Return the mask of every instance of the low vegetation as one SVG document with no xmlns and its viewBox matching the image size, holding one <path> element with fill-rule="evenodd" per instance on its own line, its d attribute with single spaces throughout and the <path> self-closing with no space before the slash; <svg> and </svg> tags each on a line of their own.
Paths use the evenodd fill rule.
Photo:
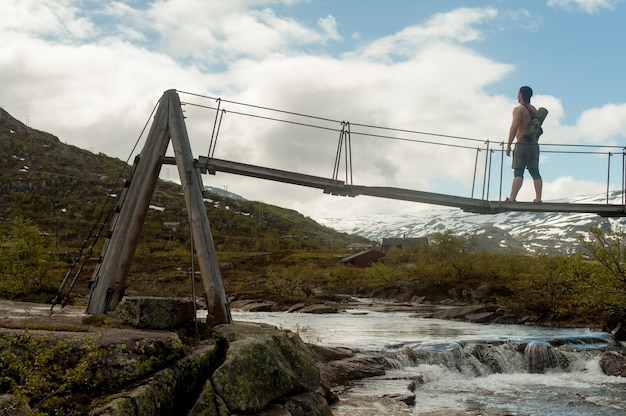
<svg viewBox="0 0 626 416">
<path fill-rule="evenodd" d="M 449 298 L 453 292 L 467 301 L 477 301 L 470 293 L 480 287 L 485 288 L 481 301 L 498 303 L 514 309 L 531 311 L 540 314 L 550 321 L 563 324 L 590 324 L 614 326 L 626 317 L 626 252 L 622 249 L 626 243 L 626 231 L 622 229 L 591 229 L 590 238 L 583 242 L 588 251 L 588 256 L 528 255 L 500 254 L 474 250 L 472 237 L 458 236 L 448 231 L 433 235 L 429 246 L 420 250 L 392 249 L 383 260 L 367 268 L 358 268 L 343 264 L 338 260 L 348 252 L 317 247 L 292 247 L 301 243 L 291 239 L 283 250 L 278 247 L 270 251 L 251 251 L 252 243 L 238 242 L 245 247 L 241 250 L 217 250 L 227 294 L 235 298 L 262 298 L 286 305 L 323 299 L 336 299 L 338 295 L 355 295 L 397 299 L 407 301 L 420 297 L 436 302 Z M 9 299 L 50 301 L 69 265 L 69 259 L 61 260 L 50 257 L 46 239 L 40 236 L 35 225 L 18 217 L 12 229 L 3 239 L 0 255 L 0 297 Z M 163 246 L 158 251 L 145 240 L 138 250 L 131 272 L 127 294 L 190 296 L 193 258 L 181 242 Z M 86 295 L 89 270 L 85 270 L 80 282 L 71 295 L 71 302 L 81 303 Z M 201 282 L 195 277 L 196 293 L 202 293 Z"/>
</svg>

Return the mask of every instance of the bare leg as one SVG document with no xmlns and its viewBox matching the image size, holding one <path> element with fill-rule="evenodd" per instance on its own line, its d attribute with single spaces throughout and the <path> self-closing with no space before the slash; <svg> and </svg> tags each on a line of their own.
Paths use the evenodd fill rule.
<svg viewBox="0 0 626 416">
<path fill-rule="evenodd" d="M 514 177 L 512 184 L 511 192 L 509 198 L 510 201 L 516 201 L 516 198 L 518 193 L 521 188 L 523 181 L 523 177 L 519 176 L 521 177 Z"/>
<path fill-rule="evenodd" d="M 533 202 L 541 202 L 542 190 L 542 179 L 536 179 L 532 182 L 534 182 L 534 186 L 536 195 L 535 201 Z"/>
</svg>

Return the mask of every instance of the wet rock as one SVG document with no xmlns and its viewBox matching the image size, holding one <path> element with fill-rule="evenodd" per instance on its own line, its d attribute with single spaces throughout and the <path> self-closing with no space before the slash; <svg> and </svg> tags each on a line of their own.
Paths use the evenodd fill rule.
<svg viewBox="0 0 626 416">
<path fill-rule="evenodd" d="M 467 315 L 474 315 L 488 312 L 492 312 L 496 309 L 493 307 L 481 305 L 470 305 L 468 306 L 464 306 L 448 308 L 443 310 L 438 311 L 433 313 L 431 317 L 436 319 L 451 320 L 465 320 Z"/>
<path fill-rule="evenodd" d="M 418 386 L 422 385 L 425 383 L 424 378 L 420 375 L 417 376 L 411 380 L 407 387 L 409 391 L 414 392 L 417 390 Z"/>
<path fill-rule="evenodd" d="M 319 364 L 320 372 L 323 383 L 329 387 L 333 387 L 337 386 L 346 385 L 351 381 L 383 375 L 385 374 L 385 368 L 381 358 L 373 356 L 356 356 L 350 358 L 322 363 Z"/>
<path fill-rule="evenodd" d="M 264 301 L 261 299 L 245 299 L 241 300 L 232 300 L 230 303 L 230 308 L 232 309 L 239 310 L 245 307 L 246 305 L 256 303 L 261 303 Z"/>
<path fill-rule="evenodd" d="M 392 394 L 384 395 L 383 398 L 390 399 L 402 402 L 408 405 L 409 406 L 414 406 L 416 402 L 416 398 L 415 394 L 406 394 L 398 393 L 396 394 Z"/>
<path fill-rule="evenodd" d="M 276 304 L 273 302 L 263 302 L 261 303 L 255 303 L 247 305 L 245 308 L 242 308 L 243 311 L 254 312 L 267 312 L 272 311 Z"/>
<path fill-rule="evenodd" d="M 252 299 L 248 300 L 237 301 L 231 302 L 231 309 L 241 310 L 247 312 L 267 312 L 271 311 L 276 307 L 276 303 L 269 301 L 257 299 Z"/>
<path fill-rule="evenodd" d="M 302 308 L 297 311 L 301 313 L 318 314 L 333 314 L 339 312 L 338 308 L 334 306 L 322 304 L 315 304 L 313 305 L 309 305 Z"/>
<path fill-rule="evenodd" d="M 608 351 L 603 353 L 600 359 L 599 363 L 602 370 L 605 374 L 611 376 L 626 377 L 626 354 L 622 351 Z"/>
<path fill-rule="evenodd" d="M 529 373 L 541 374 L 542 373 L 549 369 L 560 368 L 565 368 L 569 365 L 569 361 L 562 352 L 548 344 L 533 342 L 527 344 L 525 351 L 525 356 L 527 361 Z"/>
<path fill-rule="evenodd" d="M 314 359 L 318 362 L 323 363 L 351 358 L 354 356 L 354 352 L 351 349 L 343 347 L 327 347 L 313 344 L 308 346 Z"/>
<path fill-rule="evenodd" d="M 621 342 L 626 341 L 626 330 L 621 324 L 611 331 L 611 333 L 615 340 Z"/>
<path fill-rule="evenodd" d="M 514 324 L 518 323 L 518 320 L 516 316 L 512 314 L 504 313 L 502 315 L 498 315 L 491 323 L 496 324 Z"/>
<path fill-rule="evenodd" d="M 306 306 L 308 305 L 302 302 L 301 302 L 293 305 L 286 310 L 287 313 L 291 313 L 300 311 L 300 310 Z"/>
<path fill-rule="evenodd" d="M 479 313 L 469 314 L 465 315 L 465 320 L 469 322 L 476 323 L 489 323 L 495 320 L 498 316 L 495 312 L 481 312 L 483 313 Z"/>
</svg>

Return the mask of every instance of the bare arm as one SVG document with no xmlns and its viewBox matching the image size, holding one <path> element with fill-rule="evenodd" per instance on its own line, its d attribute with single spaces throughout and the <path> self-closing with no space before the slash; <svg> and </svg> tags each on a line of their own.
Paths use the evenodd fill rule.
<svg viewBox="0 0 626 416">
<path fill-rule="evenodd" d="M 511 127 L 510 126 L 508 141 L 506 149 L 506 156 L 510 156 L 511 146 L 515 138 L 520 126 L 521 122 L 521 117 L 520 106 L 513 108 L 512 120 Z"/>
</svg>

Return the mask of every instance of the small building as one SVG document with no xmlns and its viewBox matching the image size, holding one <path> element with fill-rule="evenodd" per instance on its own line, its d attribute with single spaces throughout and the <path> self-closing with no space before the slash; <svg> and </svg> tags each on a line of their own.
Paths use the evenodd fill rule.
<svg viewBox="0 0 626 416">
<path fill-rule="evenodd" d="M 362 251 L 356 254 L 340 259 L 341 263 L 354 265 L 356 267 L 363 268 L 368 267 L 385 256 L 381 251 L 371 249 L 373 250 Z"/>
<path fill-rule="evenodd" d="M 427 237 L 411 238 L 407 238 L 404 237 L 400 238 L 383 238 L 382 243 L 382 249 L 383 253 L 388 253 L 390 249 L 395 248 L 401 249 L 405 248 L 409 248 L 415 250 L 425 247 L 429 246 L 429 241 Z"/>
<path fill-rule="evenodd" d="M 356 242 L 346 246 L 346 249 L 351 251 L 358 250 L 358 251 L 371 250 L 374 246 L 370 243 L 367 244 L 357 243 Z"/>
</svg>

